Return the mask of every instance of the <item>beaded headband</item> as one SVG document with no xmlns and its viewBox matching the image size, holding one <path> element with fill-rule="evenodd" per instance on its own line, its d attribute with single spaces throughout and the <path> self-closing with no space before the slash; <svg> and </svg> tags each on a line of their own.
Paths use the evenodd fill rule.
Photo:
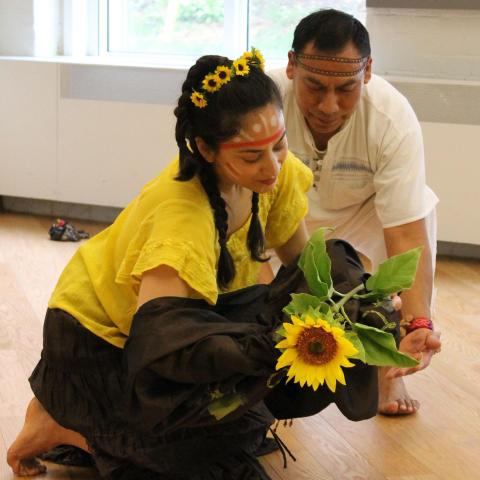
<svg viewBox="0 0 480 480">
<path fill-rule="evenodd" d="M 252 47 L 251 51 L 244 52 L 242 56 L 237 59 L 233 62 L 231 67 L 221 65 L 216 68 L 214 72 L 210 72 L 204 77 L 201 83 L 201 87 L 197 90 L 193 89 L 190 99 L 195 106 L 202 109 L 208 105 L 208 96 L 218 91 L 224 85 L 229 82 L 234 76 L 247 76 L 250 72 L 250 67 L 255 67 L 264 70 L 264 58 L 260 51 Z"/>
<path fill-rule="evenodd" d="M 295 56 L 296 60 L 300 67 L 310 72 L 328 76 L 343 77 L 347 77 L 354 76 L 363 71 L 367 67 L 369 56 L 362 57 L 354 59 L 343 57 L 303 54 L 292 51 Z M 302 60 L 319 60 L 328 61 L 345 64 L 354 64 L 361 65 L 361 67 L 355 70 L 346 72 L 326 70 L 311 66 L 303 62 Z"/>
</svg>

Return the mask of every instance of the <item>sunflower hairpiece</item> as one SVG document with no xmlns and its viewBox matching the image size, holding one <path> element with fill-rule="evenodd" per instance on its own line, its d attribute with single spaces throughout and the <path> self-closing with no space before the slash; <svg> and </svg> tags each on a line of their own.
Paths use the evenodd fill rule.
<svg viewBox="0 0 480 480">
<path fill-rule="evenodd" d="M 263 72 L 265 63 L 264 58 L 258 49 L 253 47 L 250 51 L 245 52 L 237 59 L 233 62 L 231 67 L 223 65 L 217 66 L 214 72 L 208 73 L 203 79 L 199 88 L 192 91 L 190 98 L 193 104 L 198 108 L 203 109 L 208 105 L 208 96 L 218 91 L 224 85 L 231 81 L 233 77 L 237 76 L 241 77 L 249 75 L 251 67 L 260 68 Z"/>
</svg>

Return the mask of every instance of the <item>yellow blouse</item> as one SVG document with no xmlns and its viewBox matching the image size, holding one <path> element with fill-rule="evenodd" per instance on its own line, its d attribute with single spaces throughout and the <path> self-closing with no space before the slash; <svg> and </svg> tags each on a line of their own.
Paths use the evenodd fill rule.
<svg viewBox="0 0 480 480">
<path fill-rule="evenodd" d="M 177 157 L 159 176 L 145 185 L 141 192 L 120 214 L 112 225 L 81 245 L 62 273 L 49 302 L 49 308 L 59 308 L 69 313 L 93 333 L 116 346 L 123 347 L 129 332 L 133 316 L 136 311 L 139 287 L 142 273 L 163 264 L 174 268 L 182 279 L 196 292 L 196 297 L 215 305 L 219 292 L 216 281 L 216 269 L 219 253 L 218 239 L 211 208 L 206 194 L 197 177 L 185 182 L 175 181 L 179 166 Z M 265 233 L 268 248 L 276 248 L 286 243 L 296 230 L 300 221 L 307 213 L 306 191 L 311 187 L 312 172 L 290 152 L 281 168 L 278 181 L 273 191 L 259 195 L 259 218 Z M 258 280 L 260 263 L 251 259 L 246 241 L 250 220 L 230 236 L 227 245 L 235 263 L 236 275 L 227 291 L 233 291 L 255 284 Z"/>
</svg>

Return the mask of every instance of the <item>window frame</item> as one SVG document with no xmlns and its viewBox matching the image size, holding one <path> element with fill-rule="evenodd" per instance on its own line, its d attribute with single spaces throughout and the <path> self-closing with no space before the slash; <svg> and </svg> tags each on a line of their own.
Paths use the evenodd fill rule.
<svg viewBox="0 0 480 480">
<path fill-rule="evenodd" d="M 99 4 L 99 23 L 98 52 L 99 56 L 110 60 L 121 59 L 129 59 L 133 62 L 138 63 L 154 64 L 169 67 L 186 67 L 191 65 L 197 58 L 197 56 L 176 54 L 170 55 L 159 53 L 151 53 L 147 54 L 128 52 L 111 52 L 109 49 L 109 33 L 108 29 L 109 23 L 109 2 L 112 0 L 98 0 Z M 237 57 L 247 49 L 248 41 L 248 0 L 229 0 L 224 3 L 224 17 L 225 21 L 224 30 L 228 34 L 222 39 L 226 50 L 221 53 L 228 57 L 233 58 Z"/>
</svg>

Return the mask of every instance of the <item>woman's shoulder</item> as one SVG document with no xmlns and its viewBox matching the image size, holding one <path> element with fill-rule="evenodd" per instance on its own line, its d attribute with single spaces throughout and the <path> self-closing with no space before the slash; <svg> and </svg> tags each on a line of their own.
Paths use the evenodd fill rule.
<svg viewBox="0 0 480 480">
<path fill-rule="evenodd" d="M 203 189 L 196 175 L 191 180 L 183 181 L 177 179 L 179 172 L 179 157 L 177 156 L 154 178 L 143 187 L 140 196 L 147 196 L 152 195 L 160 199 L 172 199 L 179 198 L 187 200 L 191 199 L 192 201 L 202 203 L 207 200 Z"/>
<path fill-rule="evenodd" d="M 296 156 L 289 150 L 287 155 L 280 171 L 278 182 L 275 190 L 277 191 L 284 189 L 290 189 L 299 186 L 304 190 L 308 189 L 313 180 L 313 175 L 309 167 L 308 167 Z"/>
</svg>

